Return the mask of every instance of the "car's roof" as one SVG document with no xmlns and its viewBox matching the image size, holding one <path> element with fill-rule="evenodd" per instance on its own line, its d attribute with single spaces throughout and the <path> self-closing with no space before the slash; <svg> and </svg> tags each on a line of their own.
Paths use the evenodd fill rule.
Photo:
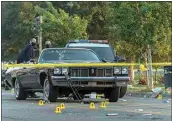
<svg viewBox="0 0 172 121">
<path fill-rule="evenodd" d="M 58 49 L 61 50 L 59 49 L 64 50 L 86 50 L 93 51 L 91 49 L 85 48 L 47 48 L 43 49 L 43 51 L 46 50 Z"/>
<path fill-rule="evenodd" d="M 92 43 L 70 43 L 69 42 L 68 47 L 110 47 L 108 46 L 110 45 L 106 44 Z"/>
</svg>

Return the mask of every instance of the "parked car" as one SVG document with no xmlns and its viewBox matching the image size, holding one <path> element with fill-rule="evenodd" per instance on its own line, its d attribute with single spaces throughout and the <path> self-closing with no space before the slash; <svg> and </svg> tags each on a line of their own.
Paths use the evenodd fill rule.
<svg viewBox="0 0 172 121">
<path fill-rule="evenodd" d="M 106 98 L 109 98 L 109 101 L 114 102 L 118 101 L 120 93 L 120 88 L 127 85 L 129 79 L 127 70 L 123 75 L 118 74 L 116 77 L 115 68 L 117 67 L 84 67 L 84 64 L 83 67 L 46 67 L 38 68 L 32 67 L 20 69 L 15 73 L 16 76 L 14 80 L 10 80 L 13 81 L 8 83 L 15 87 L 14 88 L 15 96 L 17 100 L 26 100 L 28 92 L 43 92 L 44 98 L 48 99 L 51 102 L 55 102 L 57 98 L 63 95 L 67 96 L 72 93 L 72 86 L 76 88 L 83 99 L 84 95 L 93 92 L 97 92 L 104 93 Z M 95 52 L 90 49 L 78 48 L 49 48 L 43 50 L 38 60 L 38 64 L 50 64 L 63 63 L 61 64 L 70 63 L 102 63 L 101 59 L 97 56 Z M 122 70 L 119 71 L 122 73 Z"/>
<path fill-rule="evenodd" d="M 66 44 L 65 48 L 85 48 L 93 50 L 101 59 L 104 62 L 124 62 L 125 60 L 125 58 L 121 56 L 117 56 L 115 50 L 113 49 L 112 48 L 110 44 L 109 45 L 107 40 L 69 40 L 68 44 Z M 120 95 L 119 97 L 121 98 L 126 94 L 127 90 L 127 86 L 124 86 L 120 88 Z M 121 70 L 125 72 L 127 67 L 124 67 L 120 66 L 122 67 L 116 67 L 115 70 L 118 74 L 119 72 L 119 76 L 123 75 L 121 72 L 120 74 Z M 118 76 L 117 74 L 116 76 Z"/>
</svg>

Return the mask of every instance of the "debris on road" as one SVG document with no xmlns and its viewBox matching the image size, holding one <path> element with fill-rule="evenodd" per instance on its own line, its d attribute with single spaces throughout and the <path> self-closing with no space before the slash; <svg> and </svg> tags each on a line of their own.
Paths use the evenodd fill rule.
<svg viewBox="0 0 172 121">
<path fill-rule="evenodd" d="M 128 85 L 127 88 L 133 89 L 134 87 L 132 85 Z"/>
<path fill-rule="evenodd" d="M 160 94 L 163 92 L 162 89 L 163 88 L 158 87 L 153 89 L 152 88 L 153 93 L 152 98 L 158 98 L 158 96 L 160 100 L 161 96 Z M 159 96 L 160 95 L 160 98 Z"/>
<path fill-rule="evenodd" d="M 151 116 L 153 114 L 149 113 L 147 113 L 142 115 L 146 116 Z"/>
<path fill-rule="evenodd" d="M 132 94 L 127 94 L 130 96 L 132 96 Z"/>
<path fill-rule="evenodd" d="M 118 116 L 118 114 L 116 113 L 109 113 L 105 116 Z"/>
<path fill-rule="evenodd" d="M 125 102 L 126 102 L 128 101 L 124 99 L 120 99 L 120 101 Z"/>
<path fill-rule="evenodd" d="M 147 98 L 147 95 L 142 96 L 145 98 Z"/>
<path fill-rule="evenodd" d="M 142 109 L 135 109 L 135 111 L 143 112 L 142 111 L 144 110 Z"/>
<path fill-rule="evenodd" d="M 165 103 L 169 103 L 169 101 L 167 100 L 165 100 L 161 102 Z"/>
</svg>

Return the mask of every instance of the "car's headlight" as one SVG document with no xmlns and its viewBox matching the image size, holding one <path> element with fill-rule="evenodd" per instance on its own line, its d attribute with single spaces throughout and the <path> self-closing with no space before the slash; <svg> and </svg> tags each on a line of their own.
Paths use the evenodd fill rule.
<svg viewBox="0 0 172 121">
<path fill-rule="evenodd" d="M 121 67 L 114 67 L 114 74 L 121 74 Z"/>
<path fill-rule="evenodd" d="M 59 68 L 54 68 L 54 74 L 61 74 L 61 69 Z"/>
<path fill-rule="evenodd" d="M 62 74 L 68 74 L 68 68 L 62 68 Z"/>
<path fill-rule="evenodd" d="M 128 67 L 122 67 L 122 74 L 128 74 Z"/>
</svg>

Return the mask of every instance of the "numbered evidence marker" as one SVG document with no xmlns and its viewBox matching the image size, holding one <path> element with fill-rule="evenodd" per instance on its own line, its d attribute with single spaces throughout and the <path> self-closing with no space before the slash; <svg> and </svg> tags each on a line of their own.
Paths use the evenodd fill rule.
<svg viewBox="0 0 172 121">
<path fill-rule="evenodd" d="M 44 104 L 45 103 L 41 100 L 39 100 L 38 104 L 39 106 L 43 106 Z"/>
<path fill-rule="evenodd" d="M 95 109 L 95 105 L 92 101 L 90 104 L 90 109 Z"/>
<path fill-rule="evenodd" d="M 62 113 L 61 112 L 61 107 L 56 107 L 55 113 L 56 112 L 58 114 Z"/>
<path fill-rule="evenodd" d="M 106 108 L 106 106 L 105 102 L 101 102 L 100 108 Z"/>
<path fill-rule="evenodd" d="M 61 103 L 60 107 L 61 109 L 65 109 L 66 107 L 64 103 Z"/>
</svg>

